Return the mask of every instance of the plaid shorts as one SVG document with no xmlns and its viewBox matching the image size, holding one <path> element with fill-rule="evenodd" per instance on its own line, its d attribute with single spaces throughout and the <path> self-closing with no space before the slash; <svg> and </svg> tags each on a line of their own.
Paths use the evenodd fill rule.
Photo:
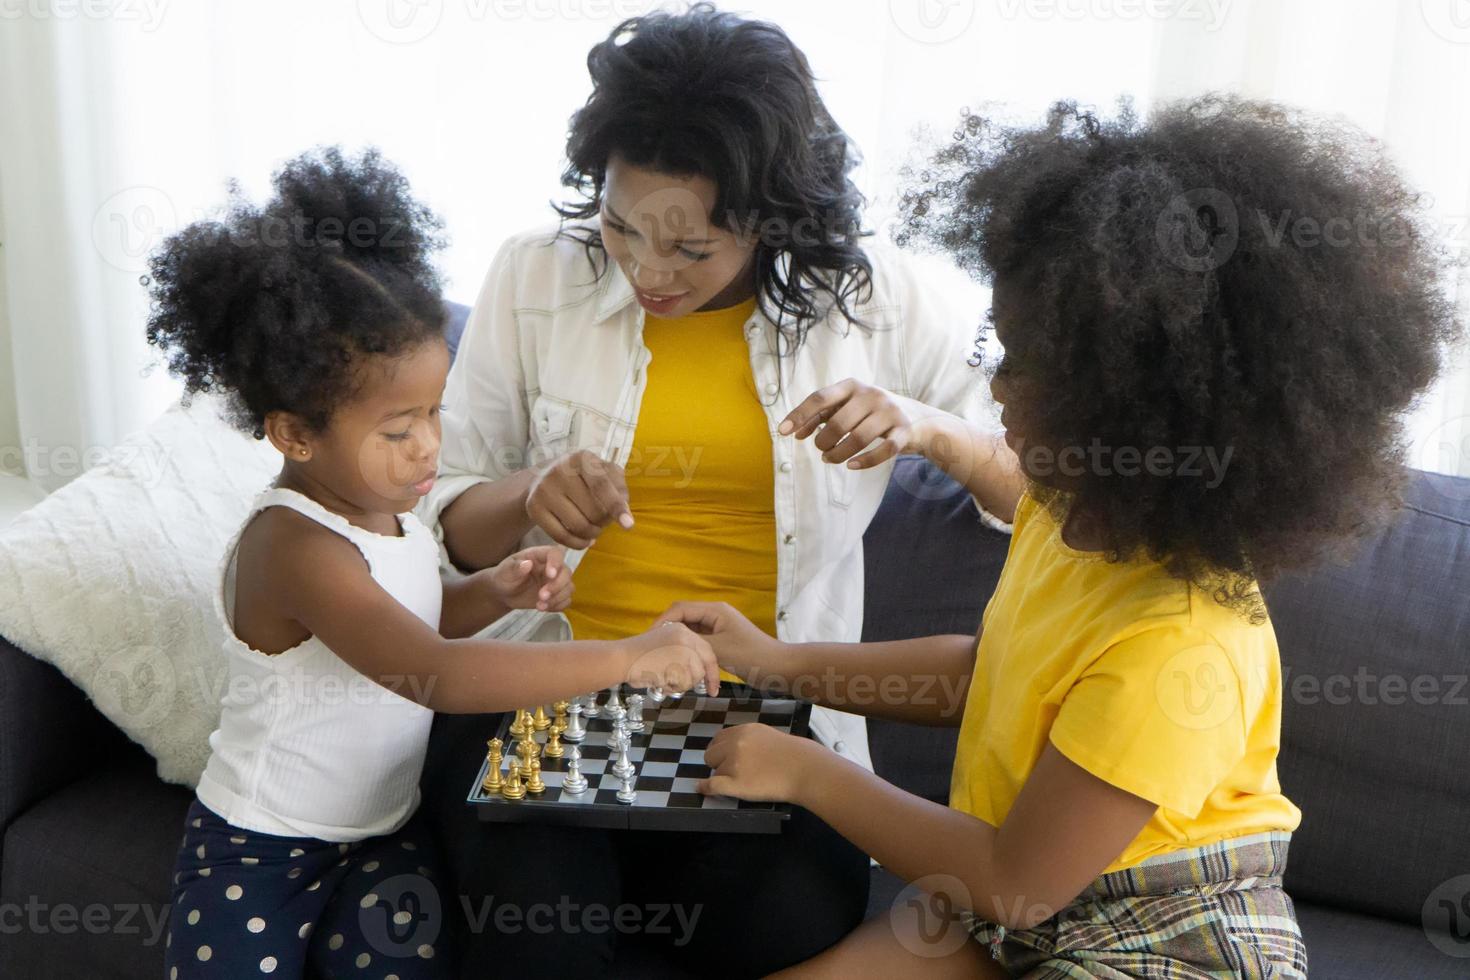
<svg viewBox="0 0 1470 980">
<path fill-rule="evenodd" d="M 1133 867 L 1099 876 L 1070 906 L 1035 928 L 1013 932 L 967 913 L 962 916 L 974 939 L 990 947 L 991 954 L 1011 976 L 1033 980 L 1224 980 L 1306 980 L 1306 953 L 1290 899 L 1281 887 L 1290 834 L 1273 832 L 1248 836 L 1150 858 Z"/>
</svg>

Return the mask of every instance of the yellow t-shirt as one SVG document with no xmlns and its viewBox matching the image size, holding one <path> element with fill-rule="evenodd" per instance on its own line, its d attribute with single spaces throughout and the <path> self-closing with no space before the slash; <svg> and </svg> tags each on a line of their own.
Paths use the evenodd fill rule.
<svg viewBox="0 0 1470 980">
<path fill-rule="evenodd" d="M 1280 791 L 1275 762 L 1279 750 L 1282 691 L 1277 643 L 1270 621 L 1257 625 L 1149 561 L 1107 563 L 1101 555 L 1068 548 L 1047 509 L 1027 495 L 1018 508 L 1010 551 L 997 589 L 986 609 L 952 777 L 951 806 L 999 828 L 1049 740 L 1068 759 L 1104 781 L 1159 805 L 1147 826 L 1105 871 L 1127 868 L 1151 856 L 1257 832 L 1296 829 L 1301 813 Z"/>
<path fill-rule="evenodd" d="M 582 559 L 574 575 L 576 590 L 567 614 L 577 639 L 609 639 L 643 632 L 675 600 L 728 601 L 766 632 L 774 636 L 777 566 L 772 433 L 754 384 L 743 327 L 756 306 L 753 298 L 737 306 L 670 319 L 646 318 L 642 339 L 652 354 L 630 455 L 625 470 L 635 528 L 607 527 Z"/>
</svg>

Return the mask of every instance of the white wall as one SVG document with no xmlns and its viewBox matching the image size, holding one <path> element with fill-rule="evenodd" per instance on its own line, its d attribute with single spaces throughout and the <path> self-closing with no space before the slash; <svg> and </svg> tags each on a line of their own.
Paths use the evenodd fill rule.
<svg viewBox="0 0 1470 980">
<path fill-rule="evenodd" d="M 11 347 L 4 260 L 0 260 L 0 474 L 23 475 L 20 450 L 20 437 L 17 413 L 13 361 Z M 3 208 L 0 208 L 0 253 L 13 247 L 6 233 Z"/>
</svg>

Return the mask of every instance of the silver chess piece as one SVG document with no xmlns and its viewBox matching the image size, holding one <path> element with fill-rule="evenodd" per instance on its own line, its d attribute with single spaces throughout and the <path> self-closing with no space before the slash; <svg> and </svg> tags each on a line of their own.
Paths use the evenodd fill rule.
<svg viewBox="0 0 1470 980">
<path fill-rule="evenodd" d="M 621 709 L 622 707 L 619 695 L 619 688 L 615 686 L 609 689 L 609 696 L 607 701 L 603 708 L 604 711 L 615 709 Z"/>
<path fill-rule="evenodd" d="M 643 732 L 646 727 L 643 715 L 644 699 L 641 694 L 633 693 L 627 698 L 627 708 L 626 729 L 631 732 Z"/>
<path fill-rule="evenodd" d="M 615 775 L 621 778 L 631 777 L 637 772 L 629 756 L 630 742 L 625 739 L 618 745 L 615 759 L 610 768 Z"/>
<path fill-rule="evenodd" d="M 580 746 L 574 744 L 568 747 L 567 764 L 567 772 L 563 779 L 562 786 L 563 791 L 573 796 L 580 795 L 588 789 L 588 781 L 581 771 L 581 751 Z"/>
<path fill-rule="evenodd" d="M 636 793 L 634 789 L 634 778 L 631 774 L 620 778 L 620 786 L 616 794 L 616 798 L 619 803 L 632 805 L 636 799 Z"/>
<path fill-rule="evenodd" d="M 611 727 L 608 737 L 608 748 L 615 750 L 619 744 L 627 739 L 626 716 L 626 709 L 620 705 L 609 707 L 605 707 L 604 712 L 611 720 Z"/>
<path fill-rule="evenodd" d="M 704 696 L 709 694 L 707 682 L 702 678 L 695 684 L 694 691 L 697 695 Z"/>
<path fill-rule="evenodd" d="M 583 722 L 583 708 L 580 699 L 573 699 L 567 708 L 568 718 L 567 728 L 561 737 L 564 741 L 572 743 L 579 743 L 585 738 L 586 728 Z"/>
<path fill-rule="evenodd" d="M 661 686 L 655 686 L 649 689 L 648 698 L 656 704 L 662 703 L 666 697 L 664 690 Z"/>
<path fill-rule="evenodd" d="M 585 702 L 584 714 L 587 719 L 597 718 L 599 716 L 598 697 L 598 692 L 593 692 L 584 696 Z"/>
</svg>

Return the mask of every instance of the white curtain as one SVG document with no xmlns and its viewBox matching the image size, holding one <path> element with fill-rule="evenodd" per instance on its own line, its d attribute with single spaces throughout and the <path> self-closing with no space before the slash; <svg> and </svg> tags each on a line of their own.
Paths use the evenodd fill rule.
<svg viewBox="0 0 1470 980">
<path fill-rule="evenodd" d="M 453 299 L 470 299 L 497 244 L 515 230 L 552 220 L 567 118 L 587 96 L 585 51 L 621 19 L 656 6 L 641 0 L 355 0 L 329 3 L 265 0 L 0 0 L 0 217 L 5 233 L 0 318 L 9 323 L 11 378 L 0 356 L 0 403 L 13 398 L 17 442 L 32 480 L 51 490 L 80 472 L 99 450 L 156 416 L 178 393 L 143 342 L 145 256 L 163 235 L 218 205 L 229 177 L 257 196 L 280 161 L 313 144 L 379 145 L 447 219 L 454 242 L 444 261 Z M 890 218 L 897 168 L 914 157 L 916 126 L 944 139 L 962 106 L 1001 103 L 1018 118 L 1035 117 L 1056 97 L 1073 97 L 1106 108 L 1127 93 L 1143 108 L 1156 100 L 1223 88 L 1345 115 L 1388 142 L 1414 182 L 1433 196 L 1449 244 L 1465 252 L 1470 232 L 1470 4 L 1461 0 L 761 0 L 725 8 L 776 20 L 806 49 L 832 110 L 867 155 L 862 180 L 879 227 Z M 1413 462 L 1423 468 L 1470 474 L 1470 376 L 1463 361 L 1415 416 Z"/>
</svg>

